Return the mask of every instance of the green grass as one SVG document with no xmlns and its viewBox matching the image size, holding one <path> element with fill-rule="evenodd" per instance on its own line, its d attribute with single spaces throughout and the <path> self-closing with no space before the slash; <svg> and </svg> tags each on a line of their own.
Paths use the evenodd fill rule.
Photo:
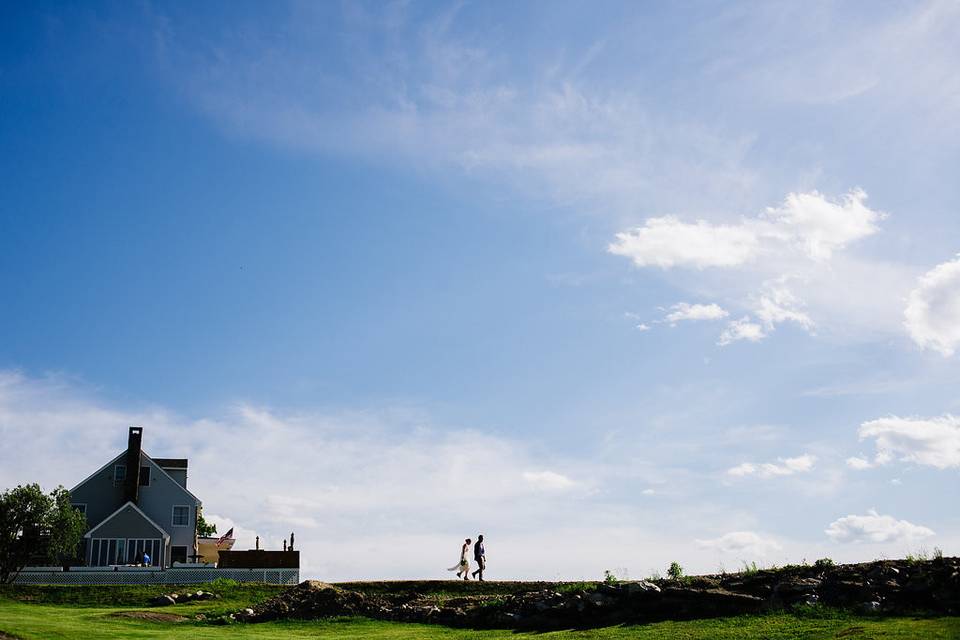
<svg viewBox="0 0 960 640">
<path fill-rule="evenodd" d="M 95 640 L 121 638 L 176 638 L 204 640 L 247 638 L 254 640 L 273 640 L 303 638 L 409 640 L 451 640 L 461 638 L 499 639 L 528 637 L 532 640 L 560 640 L 575 639 L 698 640 L 789 639 L 852 638 L 856 640 L 929 638 L 946 640 L 960 638 L 960 617 L 920 618 L 861 618 L 837 612 L 827 615 L 786 615 L 746 616 L 708 620 L 611 627 L 591 630 L 542 633 L 517 633 L 505 630 L 489 631 L 459 630 L 436 626 L 380 622 L 362 619 L 304 622 L 282 622 L 220 626 L 193 620 L 177 623 L 163 623 L 112 617 L 116 612 L 148 609 L 142 606 L 132 607 L 79 606 L 67 604 L 40 604 L 7 598 L 0 598 L 0 631 L 24 640 L 70 639 Z M 213 613 L 232 598 L 219 601 L 191 603 L 152 610 L 191 617 L 200 612 Z"/>
<path fill-rule="evenodd" d="M 267 599 L 284 591 L 287 587 L 254 583 L 241 583 L 227 580 L 213 583 L 190 585 L 100 585 L 78 586 L 35 585 L 0 585 L 0 600 L 13 600 L 19 602 L 90 607 L 141 607 L 160 594 L 202 590 L 217 593 L 223 599 L 218 601 L 204 601 L 203 604 L 225 604 L 237 608 Z"/>
</svg>

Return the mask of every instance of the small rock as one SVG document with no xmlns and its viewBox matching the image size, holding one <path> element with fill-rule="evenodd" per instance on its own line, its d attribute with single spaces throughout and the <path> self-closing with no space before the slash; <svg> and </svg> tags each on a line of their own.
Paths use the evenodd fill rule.
<svg viewBox="0 0 960 640">
<path fill-rule="evenodd" d="M 861 603 L 858 608 L 861 612 L 866 613 L 874 613 L 880 611 L 881 607 L 881 603 L 877 601 L 871 601 L 869 602 Z"/>
<path fill-rule="evenodd" d="M 636 582 L 631 582 L 626 584 L 625 587 L 626 592 L 631 595 L 642 594 L 660 593 L 661 591 L 660 587 L 648 581 L 638 581 Z"/>
<path fill-rule="evenodd" d="M 176 604 L 176 600 L 168 595 L 163 595 L 156 598 L 153 602 L 154 606 L 168 606 Z"/>
</svg>

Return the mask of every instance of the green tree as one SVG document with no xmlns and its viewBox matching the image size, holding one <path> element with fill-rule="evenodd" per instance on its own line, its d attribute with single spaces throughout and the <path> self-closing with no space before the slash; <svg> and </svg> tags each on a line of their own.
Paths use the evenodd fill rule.
<svg viewBox="0 0 960 640">
<path fill-rule="evenodd" d="M 678 562 L 673 561 L 667 571 L 668 577 L 673 580 L 682 580 L 684 577 L 684 571 L 682 567 Z"/>
<path fill-rule="evenodd" d="M 71 505 L 69 492 L 60 485 L 48 495 L 43 492 L 38 484 L 31 484 L 4 491 L 0 496 L 0 583 L 9 582 L 34 557 L 41 557 L 48 561 L 59 562 L 74 556 L 78 544 L 86 528 L 86 518 Z"/>
<path fill-rule="evenodd" d="M 197 537 L 210 537 L 217 533 L 217 528 L 215 524 L 207 523 L 201 514 L 199 514 L 197 520 Z"/>
</svg>

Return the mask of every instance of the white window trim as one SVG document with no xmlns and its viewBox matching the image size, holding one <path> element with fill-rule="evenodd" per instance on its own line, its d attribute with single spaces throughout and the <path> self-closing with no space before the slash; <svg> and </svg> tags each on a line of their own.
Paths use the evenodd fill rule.
<svg viewBox="0 0 960 640">
<path fill-rule="evenodd" d="M 175 528 L 186 528 L 190 526 L 190 505 L 172 505 L 171 520 L 171 526 Z M 178 525 L 175 521 L 176 508 L 182 508 L 186 510 L 186 524 Z"/>
</svg>

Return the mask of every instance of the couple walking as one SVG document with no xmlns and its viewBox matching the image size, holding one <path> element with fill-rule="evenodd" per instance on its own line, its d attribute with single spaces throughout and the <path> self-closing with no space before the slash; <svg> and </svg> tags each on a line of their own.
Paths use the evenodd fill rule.
<svg viewBox="0 0 960 640">
<path fill-rule="evenodd" d="M 483 535 L 479 535 L 476 543 L 473 547 L 473 551 L 474 559 L 477 564 L 477 568 L 474 572 L 470 573 L 470 564 L 468 558 L 468 553 L 472 543 L 471 539 L 466 539 L 461 549 L 460 562 L 447 570 L 451 571 L 456 571 L 458 579 L 462 576 L 463 580 L 468 580 L 471 575 L 475 577 L 480 581 L 483 581 L 483 572 L 485 568 L 485 551 L 483 543 L 484 539 Z"/>
</svg>

